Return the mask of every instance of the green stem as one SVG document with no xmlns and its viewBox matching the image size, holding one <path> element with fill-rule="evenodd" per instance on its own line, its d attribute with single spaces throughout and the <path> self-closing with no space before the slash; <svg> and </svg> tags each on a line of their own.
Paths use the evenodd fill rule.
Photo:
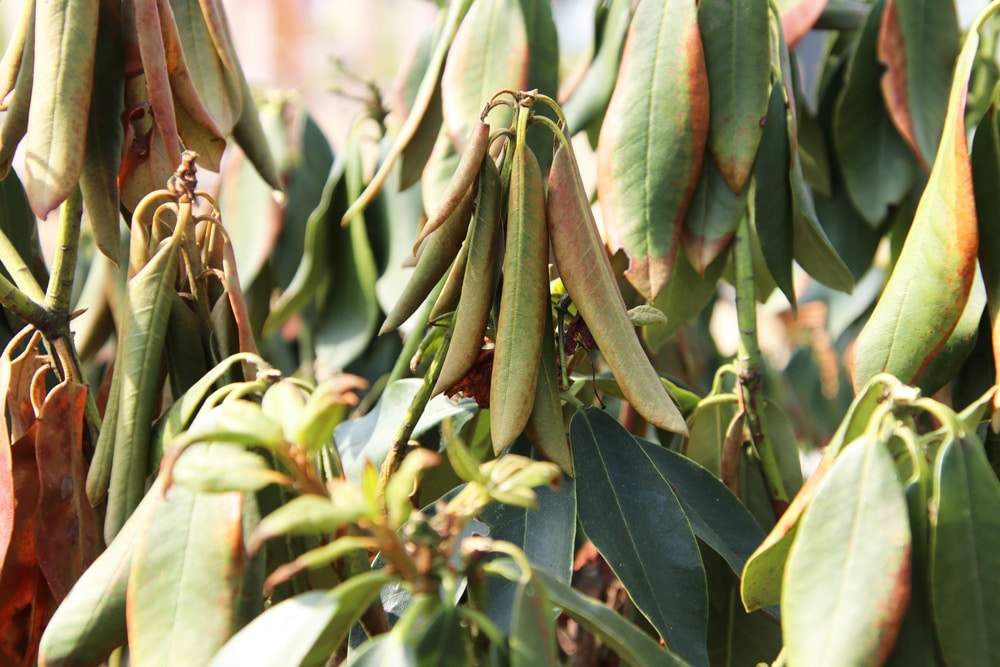
<svg viewBox="0 0 1000 667">
<path fill-rule="evenodd" d="M 58 236 L 48 288 L 45 297 L 45 305 L 51 310 L 68 316 L 76 267 L 83 209 L 83 203 L 81 191 L 78 187 L 63 205 L 60 216 Z"/>
<path fill-rule="evenodd" d="M 40 286 L 34 275 L 9 238 L 4 231 L 0 229 L 0 262 L 11 276 L 18 288 L 22 291 L 31 299 L 39 303 L 45 299 L 45 293 Z"/>
<path fill-rule="evenodd" d="M 0 273 L 0 304 L 21 319 L 43 332 L 55 330 L 53 315 L 44 307 L 31 299 Z"/>
<path fill-rule="evenodd" d="M 431 393 L 439 378 L 451 339 L 451 330 L 445 333 L 438 350 L 431 363 L 420 387 L 410 404 L 404 419 L 396 434 L 390 451 L 381 468 L 378 489 L 378 495 L 380 504 L 384 505 L 384 489 L 389 480 L 399 467 L 404 457 L 411 436 L 431 397 Z"/>
<path fill-rule="evenodd" d="M 762 472 L 769 495 L 773 501 L 788 503 L 789 497 L 782 479 L 767 427 L 761 381 L 762 371 L 762 357 L 758 342 L 757 330 L 755 283 L 749 219 L 745 214 L 741 219 L 733 243 L 733 257 L 736 293 L 736 304 L 739 334 L 738 354 L 736 360 L 738 386 L 751 438 L 760 458 Z"/>
</svg>

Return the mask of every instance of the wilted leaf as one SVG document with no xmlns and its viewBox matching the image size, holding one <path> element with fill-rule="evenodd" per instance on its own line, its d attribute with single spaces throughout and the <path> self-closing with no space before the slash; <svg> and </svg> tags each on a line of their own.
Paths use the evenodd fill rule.
<svg viewBox="0 0 1000 667">
<path fill-rule="evenodd" d="M 964 116 L 967 84 L 979 40 L 977 32 L 971 31 L 968 36 L 956 69 L 943 136 L 933 168 L 897 262 L 871 317 L 857 339 L 853 386 L 860 387 L 875 374 L 884 370 L 909 383 L 918 379 L 941 349 L 958 322 L 966 304 L 976 268 L 978 233 L 970 163 L 965 131 Z"/>
<path fill-rule="evenodd" d="M 699 176 L 708 133 L 709 112 L 708 85 L 694 0 L 670 0 L 666 3 L 644 0 L 636 10 L 625 46 L 619 78 L 605 118 L 598 147 L 598 191 L 611 248 L 624 248 L 631 261 L 625 275 L 647 301 L 655 299 L 670 278 L 686 212 Z"/>
</svg>

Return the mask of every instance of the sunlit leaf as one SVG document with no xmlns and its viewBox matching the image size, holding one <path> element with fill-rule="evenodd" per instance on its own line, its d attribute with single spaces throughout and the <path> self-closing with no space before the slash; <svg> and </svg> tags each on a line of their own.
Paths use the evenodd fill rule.
<svg viewBox="0 0 1000 667">
<path fill-rule="evenodd" d="M 708 133 L 709 112 L 708 85 L 694 0 L 671 0 L 666 3 L 644 0 L 636 10 L 625 46 L 619 78 L 605 118 L 598 147 L 598 191 L 611 248 L 624 248 L 631 261 L 625 275 L 645 299 L 654 300 L 671 276 L 684 218 L 699 176 Z"/>
<path fill-rule="evenodd" d="M 863 436 L 842 451 L 803 515 L 786 564 L 781 596 L 783 634 L 789 661 L 795 664 L 823 664 L 833 660 L 853 664 L 880 664 L 892 649 L 910 594 L 910 563 L 911 537 L 907 508 L 891 454 L 881 441 Z"/>
<path fill-rule="evenodd" d="M 948 339 L 962 315 L 975 274 L 978 242 L 977 222 L 964 120 L 966 88 L 979 39 L 975 31 L 969 33 L 955 72 L 943 137 L 928 181 L 900 255 L 872 315 L 857 339 L 854 378 L 854 387 L 860 387 L 878 371 L 889 371 L 905 382 L 913 382 L 920 377 Z"/>
</svg>

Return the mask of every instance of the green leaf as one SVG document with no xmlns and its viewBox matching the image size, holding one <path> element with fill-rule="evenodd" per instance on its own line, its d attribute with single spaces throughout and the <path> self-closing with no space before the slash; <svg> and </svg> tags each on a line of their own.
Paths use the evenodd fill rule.
<svg viewBox="0 0 1000 667">
<path fill-rule="evenodd" d="M 629 26 L 631 15 L 631 0 L 611 0 L 603 25 L 598 26 L 594 57 L 587 70 L 562 107 L 570 133 L 575 133 L 586 129 L 603 117 L 613 92 L 618 75 L 622 52 Z M 602 10 L 599 4 L 598 11 Z"/>
<path fill-rule="evenodd" d="M 979 39 L 974 31 L 969 33 L 955 72 L 954 83 L 949 99 L 944 133 L 934 165 L 899 257 L 873 313 L 857 339 L 854 379 L 856 389 L 881 370 L 889 372 L 910 384 L 919 378 L 943 346 L 960 319 L 969 295 L 975 272 L 978 236 L 971 170 L 965 132 L 964 113 L 966 88 Z"/>
<path fill-rule="evenodd" d="M 987 300 L 986 293 L 980 272 L 976 271 L 971 289 L 960 318 L 951 334 L 940 350 L 915 383 L 925 395 L 931 396 L 950 382 L 969 358 L 976 344 L 980 329 L 980 324 Z"/>
<path fill-rule="evenodd" d="M 791 664 L 812 665 L 836 663 L 859 665 L 880 665 L 893 647 L 910 595 L 910 561 L 911 537 L 907 507 L 890 453 L 882 441 L 863 436 L 841 452 L 803 515 L 786 563 L 782 593 L 782 627 L 788 660 Z"/>
<path fill-rule="evenodd" d="M 670 486 L 676 495 L 695 535 L 723 558 L 737 576 L 743 571 L 744 564 L 764 538 L 764 533 L 746 508 L 729 489 L 710 472 L 693 461 L 670 450 L 639 439 L 635 439 L 650 463 Z"/>
<path fill-rule="evenodd" d="M 180 485 L 195 493 L 218 493 L 232 491 L 254 492 L 272 483 L 291 483 L 290 479 L 283 474 L 272 469 L 264 458 L 240 446 L 222 443 L 196 445 L 187 448 L 174 467 L 172 473 L 173 483 Z"/>
<path fill-rule="evenodd" d="M 978 256 L 981 274 L 985 284 L 992 327 L 996 332 L 1000 308 L 1000 229 L 987 221 L 996 220 L 1000 212 L 1000 130 L 998 126 L 996 98 L 994 93 L 993 103 L 978 125 L 972 150 L 971 161 L 979 236 Z M 994 349 L 994 356 L 1000 354 L 1000 350 Z"/>
<path fill-rule="evenodd" d="M 465 667 L 471 662 L 465 639 L 465 631 L 461 624 L 461 617 L 457 608 L 450 605 L 439 603 L 429 621 L 421 630 L 416 648 L 417 664 L 421 667 Z"/>
<path fill-rule="evenodd" d="M 685 219 L 682 234 L 682 247 L 678 254 L 686 254 L 686 259 L 699 277 L 703 277 L 717 259 L 728 256 L 727 251 L 740 219 L 746 207 L 745 191 L 735 195 L 727 185 L 714 160 L 703 160 L 702 172 L 692 197 Z M 683 280 L 681 261 L 677 258 L 675 268 L 676 277 L 664 288 L 669 291 L 675 280 Z M 715 284 L 717 278 L 710 281 Z"/>
<path fill-rule="evenodd" d="M 573 447 L 576 482 L 587 492 L 578 496 L 579 518 L 586 533 L 619 578 L 638 608 L 664 639 L 668 648 L 698 664 L 707 664 L 706 646 L 707 596 L 704 571 L 696 540 L 688 519 L 670 484 L 650 461 L 642 448 L 622 426 L 599 409 L 589 409 L 574 416 L 569 430 Z"/>
<path fill-rule="evenodd" d="M 83 574 L 56 610 L 43 633 L 39 647 L 38 664 L 42 667 L 81 667 L 98 664 L 107 658 L 114 649 L 126 643 L 126 591 L 135 548 L 140 530 L 144 528 L 150 511 L 162 492 L 162 484 L 155 484 L 107 548 Z"/>
<path fill-rule="evenodd" d="M 703 276 L 699 275 L 688 260 L 685 250 L 680 248 L 676 257 L 673 277 L 653 303 L 666 317 L 666 323 L 661 325 L 652 325 L 644 328 L 641 333 L 647 345 L 654 353 L 660 350 L 679 330 L 697 317 L 711 302 L 717 291 L 718 281 L 722 275 L 729 258 L 728 253 L 724 252 L 706 268 Z"/>
<path fill-rule="evenodd" d="M 332 261 L 332 272 L 327 266 L 320 269 L 328 272 L 323 296 L 319 301 L 315 334 L 317 362 L 329 371 L 339 371 L 361 354 L 374 336 L 379 315 L 375 286 L 377 274 L 374 258 L 363 215 L 353 217 L 346 229 L 336 224 L 335 219 L 327 217 L 325 224 L 333 226 L 327 255 Z M 359 136 L 355 135 L 346 151 L 347 159 L 345 174 L 347 198 L 352 201 L 360 192 L 362 187 L 362 171 Z"/>
<path fill-rule="evenodd" d="M 721 396 L 713 395 L 710 403 L 699 405 L 689 420 L 689 436 L 682 447 L 683 454 L 706 469 L 716 478 L 721 477 L 721 463 L 724 443 L 729 426 L 739 410 L 738 400 L 735 395 L 727 395 L 723 401 Z"/>
<path fill-rule="evenodd" d="M 952 68 L 959 53 L 959 30 L 957 12 L 954 3 L 931 0 L 914 0 L 903 2 L 887 0 L 878 43 L 878 59 L 887 65 L 887 71 L 881 80 L 882 90 L 890 116 L 926 170 L 937 161 L 935 157 L 943 137 L 947 137 L 949 130 L 944 129 L 949 88 L 952 84 Z M 957 82 L 960 78 L 963 92 L 968 78 L 967 74 L 954 77 Z"/>
<path fill-rule="evenodd" d="M 281 426 L 265 414 L 260 405 L 252 401 L 240 399 L 225 402 L 199 414 L 183 437 L 186 442 L 200 442 L 215 441 L 235 443 L 251 446 L 277 447 L 283 442 Z"/>
<path fill-rule="evenodd" d="M 485 105 L 495 92 L 504 89 L 517 91 L 525 89 L 528 82 L 528 35 L 519 0 L 479 0 L 472 4 L 453 40 L 441 78 L 441 88 L 444 122 L 453 143 L 461 154 L 469 135 Z M 512 109 L 502 105 L 487 116 L 486 121 L 493 127 L 508 127 L 512 117 Z M 433 210 L 437 200 L 424 202 Z"/>
<path fill-rule="evenodd" d="M 767 268 L 776 283 L 794 307 L 796 299 L 792 277 L 793 237 L 793 200 L 789 175 L 790 147 L 783 86 L 777 81 L 771 89 L 766 121 L 755 168 L 753 192 L 753 222 Z"/>
<path fill-rule="evenodd" d="M 709 126 L 708 147 L 724 179 L 734 193 L 740 193 L 750 175 L 762 134 L 761 122 L 767 113 L 770 76 L 770 57 L 768 45 L 768 6 L 756 0 L 702 0 L 698 6 L 698 21 L 702 39 L 709 84 L 711 120 Z"/>
<path fill-rule="evenodd" d="M 275 605 L 253 620 L 239 632 L 217 653 L 209 664 L 214 667 L 224 667 L 230 665 L 255 665 L 261 667 L 322 667 L 346 636 L 351 627 L 377 596 L 383 586 L 394 578 L 382 572 L 368 572 L 353 577 L 328 592 L 313 591 L 305 593 Z"/>
<path fill-rule="evenodd" d="M 636 667 L 655 665 L 683 667 L 689 664 L 676 654 L 664 649 L 648 635 L 600 601 L 586 596 L 543 570 L 535 569 L 534 574 L 543 584 L 551 602 L 561 608 L 564 614 L 598 637 L 625 662 Z"/>
<path fill-rule="evenodd" d="M 553 98 L 557 97 L 560 89 L 559 80 L 560 63 L 559 36 L 553 16 L 553 3 L 533 0 L 519 0 L 524 20 L 528 48 L 526 90 L 536 90 Z M 539 128 L 528 132 L 528 145 L 536 156 L 543 176 L 548 173 L 552 160 L 553 154 L 551 133 L 546 130 Z M 554 121 L 558 120 L 555 113 L 545 105 L 538 105 L 534 107 L 534 114 L 548 117 Z"/>
<path fill-rule="evenodd" d="M 89 115 L 99 20 L 99 2 L 57 1 L 36 3 L 34 36 L 39 48 L 35 50 L 32 93 L 25 149 L 26 187 L 32 210 L 43 220 L 77 188 L 84 161 L 86 134 L 84 130 Z"/>
<path fill-rule="evenodd" d="M 535 489 L 538 505 L 535 510 L 502 503 L 493 503 L 482 512 L 481 520 L 490 527 L 490 537 L 517 545 L 523 550 L 535 568 L 544 570 L 567 584 L 571 581 L 576 535 L 577 501 L 575 480 L 564 474 L 560 477 L 557 491 L 545 485 Z M 491 618 L 501 632 L 507 634 L 512 630 L 511 615 L 517 585 L 503 578 L 491 577 L 488 581 L 488 610 Z M 524 438 L 519 438 L 511 448 L 510 453 L 528 456 L 535 460 L 541 460 L 539 454 L 533 450 Z"/>
<path fill-rule="evenodd" d="M 671 0 L 667 3 L 645 0 L 639 3 L 629 31 L 617 84 L 602 127 L 598 148 L 598 191 L 611 248 L 623 248 L 631 261 L 625 275 L 647 301 L 653 301 L 671 277 L 682 224 L 699 176 L 708 133 L 709 115 L 708 85 L 694 0 Z"/>
<path fill-rule="evenodd" d="M 934 474 L 933 494 L 930 505 L 930 575 L 933 616 L 942 653 L 947 664 L 991 664 L 1000 656 L 1000 597 L 994 594 L 1000 587 L 1000 486 L 978 438 L 949 439 L 938 453 Z"/>
<path fill-rule="evenodd" d="M 876 228 L 888 214 L 888 208 L 900 202 L 913 184 L 917 167 L 910 149 L 893 124 L 887 111 L 879 87 L 884 67 L 878 62 L 877 43 L 885 0 L 879 0 L 870 9 L 846 74 L 846 83 L 838 98 L 834 112 L 833 138 L 846 190 L 852 202 L 868 224 Z"/>
<path fill-rule="evenodd" d="M 80 177 L 80 186 L 89 221 L 99 250 L 114 263 L 118 265 L 121 247 L 120 197 L 117 180 L 121 165 L 124 141 L 124 134 L 121 118 L 124 107 L 124 72 L 119 64 L 123 57 L 121 45 L 121 15 L 119 3 L 105 0 L 100 3 L 99 21 L 95 56 L 94 77 L 83 165 Z"/>
<path fill-rule="evenodd" d="M 295 497 L 262 519 L 248 543 L 248 551 L 255 553 L 263 542 L 277 536 L 290 535 L 332 534 L 337 528 L 355 521 L 371 512 L 363 495 L 359 492 L 351 497 L 353 503 L 340 502 L 335 504 L 328 498 L 312 494 Z"/>
<path fill-rule="evenodd" d="M 165 497 L 154 491 L 159 497 L 150 508 L 148 520 L 136 543 L 128 585 L 127 605 L 129 652 L 132 661 L 147 665 L 205 664 L 237 629 L 237 613 L 244 568 L 244 549 L 241 516 L 244 497 L 239 493 L 215 494 L 194 494 L 180 487 L 172 487 Z"/>
<path fill-rule="evenodd" d="M 230 161 L 223 172 L 219 195 L 220 210 L 232 243 L 239 273 L 241 287 L 246 292 L 274 252 L 276 240 L 282 227 L 281 210 L 272 195 L 272 187 L 266 183 L 246 156 L 237 151 L 229 156 Z M 284 103 L 269 101 L 261 105 L 260 112 L 261 121 L 272 150 L 287 151 L 287 146 L 274 146 L 279 142 L 287 143 L 287 134 L 284 123 Z"/>
<path fill-rule="evenodd" d="M 160 385 L 159 372 L 149 372 L 161 363 L 169 313 L 173 302 L 172 293 L 177 271 L 181 240 L 180 235 L 174 235 L 128 283 L 123 307 L 124 319 L 119 339 L 119 355 L 114 371 L 116 375 L 121 374 L 119 404 L 114 434 L 114 453 L 105 524 L 105 540 L 111 541 L 145 493 L 145 480 L 149 471 L 152 422 L 156 411 L 156 394 Z"/>
<path fill-rule="evenodd" d="M 544 587 L 537 576 L 530 572 L 528 577 L 518 583 L 513 606 L 511 631 L 509 639 L 510 663 L 512 667 L 534 667 L 540 665 L 558 665 L 555 620 Z"/>
</svg>

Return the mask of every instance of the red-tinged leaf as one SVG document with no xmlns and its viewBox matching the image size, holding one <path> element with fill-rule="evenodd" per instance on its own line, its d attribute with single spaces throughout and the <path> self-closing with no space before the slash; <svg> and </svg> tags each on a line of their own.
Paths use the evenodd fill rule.
<svg viewBox="0 0 1000 667">
<path fill-rule="evenodd" d="M 781 595 L 783 636 L 789 665 L 847 664 L 881 666 L 893 647 L 910 597 L 912 540 L 906 501 L 893 458 L 885 444 L 876 438 L 862 437 L 843 449 L 803 515 L 786 564 Z"/>
<path fill-rule="evenodd" d="M 176 13 L 167 0 L 158 0 L 158 4 L 168 76 L 175 105 L 177 128 L 185 148 L 198 151 L 200 164 L 209 170 L 218 170 L 221 157 L 226 145 L 225 138 L 232 129 L 238 112 L 234 112 L 226 82 L 227 75 L 204 25 L 200 9 L 196 4 L 192 9 L 191 2 L 177 4 Z M 183 26 L 184 30 L 179 33 L 178 26 Z"/>
<path fill-rule="evenodd" d="M 35 30 L 35 43 L 42 47 L 35 50 L 32 99 L 29 113 L 25 154 L 26 168 L 26 187 L 32 209 L 38 217 L 44 218 L 76 189 L 83 166 L 98 24 L 99 3 L 95 1 L 54 0 L 36 3 Z"/>
<path fill-rule="evenodd" d="M 158 0 L 166 50 L 168 68 L 175 101 L 185 108 L 199 124 L 212 131 L 224 144 L 242 110 L 242 101 L 222 60 L 219 55 L 198 0 L 174 1 Z M 169 15 L 173 22 L 168 24 L 165 19 Z"/>
<path fill-rule="evenodd" d="M 781 598 L 782 576 L 789 551 L 795 538 L 802 515 L 811 503 L 817 492 L 820 485 L 827 475 L 833 459 L 829 456 L 825 456 L 811 476 L 807 479 L 763 542 L 749 558 L 744 568 L 740 583 L 740 593 L 744 606 L 749 612 L 779 603 Z"/>
<path fill-rule="evenodd" d="M 625 275 L 645 299 L 654 300 L 670 277 L 686 211 L 698 180 L 708 134 L 709 114 L 708 84 L 694 0 L 643 1 L 637 9 L 626 42 L 620 73 L 602 128 L 598 148 L 598 191 L 611 248 L 623 248 L 631 261 Z"/>
<path fill-rule="evenodd" d="M 970 161 L 966 138 L 964 118 L 967 85 L 979 40 L 977 32 L 970 31 L 960 56 L 950 94 L 944 133 L 933 168 L 898 259 L 872 315 L 857 339 L 853 384 L 857 389 L 878 372 L 888 371 L 907 384 L 916 381 L 946 343 L 964 311 L 977 266 L 978 232 Z"/>
<path fill-rule="evenodd" d="M 733 193 L 740 194 L 751 171 L 762 134 L 762 122 L 767 113 L 770 70 L 767 4 L 758 0 L 701 0 L 698 6 L 698 21 L 703 43 L 710 93 L 710 116 L 708 145 L 720 172 Z M 711 260 L 700 262 L 687 246 L 688 258 L 701 273 Z"/>
<path fill-rule="evenodd" d="M 809 31 L 819 18 L 827 4 L 827 0 L 775 0 L 781 17 L 782 27 L 789 49 L 793 48 Z"/>
<path fill-rule="evenodd" d="M 952 71 L 959 48 L 959 32 L 957 15 L 954 3 L 935 0 L 909 0 L 901 3 L 894 0 L 886 1 L 878 43 L 878 57 L 888 68 L 881 81 L 883 95 L 890 115 L 900 133 L 913 150 L 925 170 L 929 171 L 940 141 L 949 103 L 947 95 L 952 81 Z M 963 91 L 968 79 L 967 74 L 962 77 Z"/>
<path fill-rule="evenodd" d="M 237 264 L 231 240 L 227 239 L 223 245 L 223 278 L 230 307 L 236 324 L 239 344 L 239 351 L 245 353 L 257 353 L 257 348 L 249 313 L 240 284 L 240 279 L 237 269 Z"/>
<path fill-rule="evenodd" d="M 877 2 L 870 10 L 846 75 L 846 83 L 834 109 L 833 138 L 844 179 L 844 185 L 852 203 L 868 224 L 877 229 L 888 214 L 889 207 L 898 204 L 909 191 L 916 175 L 916 166 L 910 149 L 893 124 L 880 93 L 880 81 L 883 77 L 883 69 L 877 58 L 877 46 L 883 2 Z"/>
<path fill-rule="evenodd" d="M 146 101 L 126 108 L 125 144 L 126 148 L 118 178 L 122 204 L 129 210 L 133 210 L 147 193 L 163 187 L 174 170 L 160 130 L 152 121 L 150 108 Z M 144 82 L 139 76 L 138 80 L 127 81 L 127 88 L 140 86 L 144 88 Z"/>
<path fill-rule="evenodd" d="M 162 29 L 156 0 L 135 0 L 135 28 L 153 119 L 163 138 L 167 156 L 172 166 L 177 167 L 181 162 L 181 151 L 174 107 L 173 95 L 170 83 L 162 34 Z"/>
<path fill-rule="evenodd" d="M 484 106 L 495 92 L 502 89 L 523 90 L 528 84 L 528 48 L 526 27 L 519 0 L 481 0 L 473 3 L 454 37 L 441 78 L 441 90 L 444 120 L 453 144 L 461 152 L 472 128 Z M 512 109 L 501 105 L 487 116 L 487 122 L 496 127 L 506 127 L 510 122 Z"/>
<path fill-rule="evenodd" d="M 63 382 L 55 387 L 48 395 L 40 413 L 37 430 L 36 455 L 39 477 L 38 521 L 35 526 L 35 541 L 38 563 L 56 600 L 61 601 L 82 573 L 100 553 L 101 543 L 97 517 L 85 494 L 86 466 L 83 450 L 84 417 L 87 393 L 86 385 Z"/>
<path fill-rule="evenodd" d="M 36 431 L 33 427 L 21 438 L 8 447 L 12 469 L 11 476 L 13 495 L 16 500 L 11 528 L 11 540 L 3 559 L 0 574 L 0 646 L 0 664 L 29 667 L 33 665 L 42 629 L 56 606 L 37 563 L 34 534 L 37 519 L 36 512 L 39 493 L 38 469 L 35 460 L 35 439 Z"/>
<path fill-rule="evenodd" d="M 175 485 L 150 508 L 148 522 L 140 532 L 133 556 L 127 594 L 128 640 L 132 662 L 143 665 L 204 665 L 236 630 L 237 609 L 244 566 L 244 546 L 242 528 L 243 493 L 195 494 Z"/>
<path fill-rule="evenodd" d="M 684 222 L 682 234 L 683 251 L 692 268 L 700 277 L 704 277 L 709 266 L 727 251 L 741 216 L 746 208 L 746 198 L 743 193 L 735 194 L 730 190 L 715 161 L 706 159 L 702 164 L 702 173 L 692 197 Z"/>
</svg>

